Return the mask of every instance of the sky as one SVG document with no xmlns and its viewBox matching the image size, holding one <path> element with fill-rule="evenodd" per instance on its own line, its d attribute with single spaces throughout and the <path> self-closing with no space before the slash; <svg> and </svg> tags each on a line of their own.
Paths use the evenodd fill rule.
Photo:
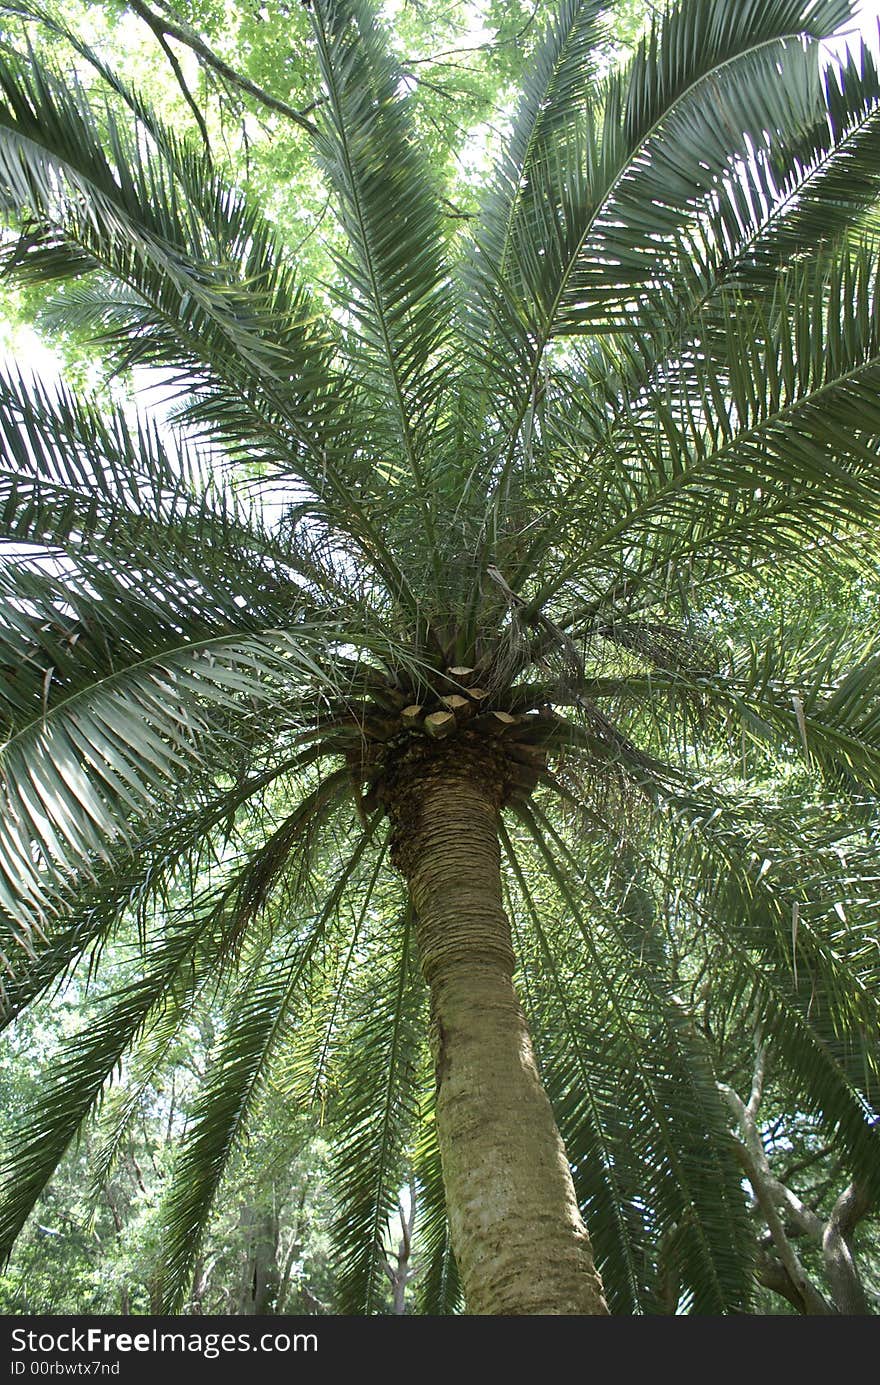
<svg viewBox="0 0 880 1385">
<path fill-rule="evenodd" d="M 880 48 L 878 41 L 878 21 L 880 21 L 880 0 L 860 0 L 855 18 L 855 36 L 861 36 L 876 54 Z M 845 48 L 847 40 L 843 40 L 840 45 L 841 49 Z M 844 29 L 852 29 L 854 25 L 846 25 Z M 829 45 L 833 49 L 838 45 Z"/>
</svg>

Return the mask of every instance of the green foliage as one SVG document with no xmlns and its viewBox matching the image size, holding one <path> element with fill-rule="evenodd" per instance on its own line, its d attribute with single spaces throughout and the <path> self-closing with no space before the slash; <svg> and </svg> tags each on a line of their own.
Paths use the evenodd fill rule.
<svg viewBox="0 0 880 1385">
<path fill-rule="evenodd" d="M 452 669 L 477 670 L 483 702 L 519 728 L 497 754 L 528 788 L 508 797 L 501 833 L 522 994 L 614 1312 L 747 1312 L 759 1250 L 721 1086 L 741 1076 L 756 1027 L 771 1047 L 790 1129 L 810 1127 L 873 1198 L 878 1187 L 876 869 L 880 728 L 873 608 L 880 487 L 880 301 L 875 221 L 880 80 L 867 52 L 823 69 L 817 48 L 849 12 L 844 0 L 680 0 L 634 34 L 614 71 L 613 6 L 567 0 L 541 26 L 517 6 L 487 10 L 494 46 L 430 96 L 445 59 L 422 63 L 433 12 L 406 6 L 391 37 L 366 0 L 323 0 L 241 14 L 232 36 L 209 0 L 163 34 L 195 63 L 200 100 L 177 73 L 179 121 L 164 124 L 109 58 L 111 25 L 95 37 L 47 5 L 7 4 L 0 64 L 0 161 L 5 269 L 40 302 L 42 323 L 95 352 L 120 382 L 163 381 L 164 411 L 6 374 L 0 386 L 0 618 L 2 1002 L 9 1023 L 65 979 L 109 973 L 7 1134 L 0 1235 L 7 1252 L 81 1131 L 99 1186 L 111 1186 L 140 1112 L 155 1121 L 158 1085 L 179 1054 L 190 1015 L 211 1012 L 211 1033 L 176 1155 L 149 1186 L 150 1215 L 120 1218 L 153 1267 L 129 1305 L 176 1311 L 205 1301 L 252 1311 L 255 1300 L 215 1293 L 216 1236 L 237 1207 L 239 1244 L 268 1305 L 290 1304 L 298 1229 L 275 1214 L 295 1202 L 317 1109 L 326 1123 L 335 1251 L 315 1297 L 345 1313 L 386 1307 L 380 1253 L 403 1183 L 415 1180 L 421 1312 L 457 1312 L 461 1295 L 448 1241 L 412 930 L 382 812 L 406 736 L 401 710 L 448 694 Z M 451 172 L 451 96 L 466 89 L 476 120 L 526 67 L 505 151 L 478 193 Z M 217 151 L 247 108 L 267 124 L 260 155 Z M 309 201 L 307 251 L 291 208 L 302 186 L 327 202 Z M 39 16 L 36 48 L 25 49 L 19 21 Z M 267 1130 L 279 1157 L 246 1161 Z M 214 105 L 224 82 L 233 98 L 225 124 Z M 83 1305 L 111 1301 L 80 1278 Z M 46 46 L 66 35 L 61 66 Z"/>
<path fill-rule="evenodd" d="M 203 996 L 176 1026 L 167 1026 L 161 1064 L 151 1074 L 132 1065 L 108 1095 L 96 1121 L 83 1128 L 81 1139 L 59 1165 L 0 1280 L 0 1304 L 5 1313 L 141 1313 L 153 1311 L 160 1300 L 157 1276 L 163 1243 L 162 1198 L 172 1180 L 173 1148 L 196 1099 L 212 1039 L 214 1009 Z M 276 1299 L 257 1311 L 313 1313 L 329 1302 L 332 1286 L 327 1271 L 327 1224 L 332 1211 L 325 1184 L 326 1141 L 315 1135 L 312 1122 L 272 1098 L 270 1086 L 262 1103 L 252 1108 L 249 1135 L 228 1161 L 223 1191 L 206 1226 L 193 1282 L 188 1287 L 187 1310 L 207 1313 L 255 1311 L 248 1301 L 258 1254 L 252 1227 L 262 1218 L 273 1222 Z M 7 1045 L 1 1078 L 7 1122 L 35 1096 L 34 1063 L 49 1061 L 63 1043 L 84 1001 L 70 996 L 63 1006 L 43 1004 L 18 1026 L 16 1046 Z"/>
</svg>

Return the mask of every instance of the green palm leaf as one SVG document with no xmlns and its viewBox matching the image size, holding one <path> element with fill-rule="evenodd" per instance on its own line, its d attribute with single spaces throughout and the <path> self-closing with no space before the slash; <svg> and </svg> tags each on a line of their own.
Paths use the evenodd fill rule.
<svg viewBox="0 0 880 1385">
<path fill-rule="evenodd" d="M 680 1268 L 696 1312 L 715 1313 L 742 1310 L 750 1296 L 749 1258 L 751 1238 L 723 1109 L 709 1060 L 686 1017 L 672 997 L 660 954 L 654 949 L 655 973 L 647 967 L 642 911 L 630 897 L 621 922 L 606 914 L 602 922 L 616 934 L 615 965 L 595 947 L 594 934 L 566 882 L 566 877 L 529 811 L 522 814 L 578 926 L 589 970 L 604 993 L 602 1002 L 594 998 L 589 1009 L 609 1012 L 609 1038 L 593 1036 L 602 1054 L 601 1071 L 590 1075 L 594 1062 L 586 1063 L 588 1036 L 577 1021 L 565 1037 L 579 1057 L 587 1092 L 576 1105 L 575 1148 L 584 1150 L 581 1174 L 601 1261 L 617 1261 L 603 1269 L 616 1295 L 618 1312 L 646 1308 L 644 1292 L 639 1292 L 637 1268 L 645 1253 L 646 1228 L 635 1231 L 632 1205 L 637 1186 L 618 1173 L 619 1151 L 606 1145 L 604 1170 L 589 1166 L 613 1129 L 619 1142 L 637 1125 L 645 1143 L 639 1151 L 640 1197 L 648 1202 L 647 1216 L 658 1221 L 660 1236 L 676 1228 L 687 1237 L 687 1253 Z M 622 1101 L 634 1101 L 633 1122 L 607 1116 L 616 1107 L 606 1083 L 614 1073 L 618 1113 Z M 569 1007 L 567 1023 L 571 1024 L 571 984 L 562 987 L 556 1001 Z M 553 955 L 541 930 L 538 938 L 545 956 Z M 676 1100 L 670 1101 L 668 1082 L 675 1084 Z M 631 972 L 626 964 L 629 948 L 635 965 Z M 559 959 L 549 975 L 559 977 Z M 642 988 L 654 991 L 651 1005 Z M 648 1135 L 645 1117 L 654 1127 Z M 604 1126 L 595 1118 L 604 1113 Z"/>
<path fill-rule="evenodd" d="M 418 1277 L 415 1288 L 419 1312 L 429 1316 L 452 1315 L 462 1311 L 462 1288 L 451 1242 L 433 1102 L 433 1082 L 422 1103 L 422 1123 L 414 1154 L 414 1171 L 416 1180 L 418 1241 L 421 1252 L 418 1264 Z"/>
<path fill-rule="evenodd" d="M 184 1136 L 162 1209 L 163 1248 L 160 1272 L 164 1311 L 180 1311 L 204 1228 L 229 1158 L 244 1125 L 260 1084 L 265 1080 L 267 1067 L 283 1036 L 296 996 L 323 933 L 324 918 L 316 923 L 297 946 L 287 946 L 282 954 L 262 953 L 247 968 L 241 982 L 230 997 L 223 1034 Z"/>
<path fill-rule="evenodd" d="M 94 1164 L 101 1184 L 198 1004 L 220 1017 L 220 1034 L 160 1207 L 163 1300 L 176 1311 L 246 1141 L 275 1102 L 318 1109 L 333 1147 L 336 1310 L 383 1311 L 382 1252 L 404 1183 L 416 1196 L 416 1306 L 435 1314 L 486 1304 L 514 1313 L 571 1260 L 571 1281 L 547 1308 L 600 1312 L 573 1203 L 584 1211 L 613 1312 L 748 1312 L 756 1245 L 721 1089 L 743 1075 L 756 1025 L 774 1057 L 773 1096 L 795 1121 L 809 1119 L 861 1187 L 877 1192 L 876 803 L 880 777 L 875 594 L 880 372 L 876 219 L 880 78 L 866 50 L 823 69 L 820 44 L 851 11 L 845 0 L 679 0 L 664 7 L 621 70 L 610 73 L 613 9 L 597 0 L 565 0 L 534 53 L 507 147 L 469 232 L 450 235 L 443 178 L 422 149 L 425 106 L 369 0 L 315 0 L 302 19 L 304 79 L 320 91 L 306 133 L 328 196 L 333 282 L 312 294 L 277 231 L 198 142 L 169 129 L 67 17 L 27 4 L 45 22 L 17 52 L 14 26 L 0 57 L 0 180 L 6 269 L 40 299 L 42 326 L 88 340 L 124 388 L 154 366 L 168 388 L 167 418 L 7 370 L 0 380 L 0 992 L 4 1024 L 54 988 L 83 999 L 86 1018 L 14 1132 L 0 1191 L 0 1239 L 8 1249 L 75 1134 L 106 1097 Z M 475 1224 L 442 1179 L 467 1141 L 474 1171 L 525 1158 L 528 1141 L 455 1125 L 447 1085 L 485 998 L 516 1020 L 519 1048 L 497 1067 L 535 1107 L 534 1140 L 547 1110 L 520 1025 L 524 1010 L 568 1160 L 549 1121 L 538 1165 L 559 1172 L 558 1218 L 519 1208 L 535 1258 L 492 1276 L 466 1242 Z M 72 45 L 91 88 L 65 78 L 37 46 L 49 31 Z M 416 934 L 430 953 L 431 1064 Z"/>
<path fill-rule="evenodd" d="M 42 1087 L 39 1105 L 26 1112 L 13 1133 L 3 1165 L 3 1196 L 0 1205 L 0 1243 L 6 1255 L 43 1188 L 125 1052 L 180 977 L 183 969 L 192 965 L 205 936 L 208 916 L 185 917 L 153 937 L 149 958 L 136 957 L 128 981 L 108 997 L 89 1024 L 71 1044 Z"/>
<path fill-rule="evenodd" d="M 363 997 L 350 1032 L 350 1047 L 344 1057 L 344 1078 L 339 1098 L 343 1110 L 334 1181 L 340 1209 L 332 1230 L 341 1263 L 337 1294 L 337 1311 L 375 1313 L 382 1302 L 381 1246 L 405 1178 L 404 1153 L 415 1121 L 416 1079 L 419 1054 L 424 1042 L 421 1021 L 424 995 L 413 974 L 411 917 L 397 933 L 372 982 L 377 989 Z"/>
<path fill-rule="evenodd" d="M 335 195 L 350 249 L 343 263 L 354 296 L 345 305 L 358 321 L 358 336 L 374 365 L 365 376 L 369 389 L 379 392 L 394 423 L 394 439 L 416 495 L 435 564 L 440 560 L 430 497 L 427 442 L 437 424 L 438 388 L 453 381 L 445 345 L 449 332 L 448 293 L 440 205 L 427 168 L 419 154 L 404 98 L 398 93 L 402 77 L 365 0 L 342 4 L 334 0 L 317 0 L 311 12 L 319 63 L 327 96 L 326 118 L 320 122 L 315 149 Z"/>
</svg>

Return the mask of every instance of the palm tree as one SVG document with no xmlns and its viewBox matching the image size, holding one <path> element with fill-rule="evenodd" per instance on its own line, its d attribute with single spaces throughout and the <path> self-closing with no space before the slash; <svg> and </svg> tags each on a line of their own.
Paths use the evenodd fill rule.
<svg viewBox="0 0 880 1385">
<path fill-rule="evenodd" d="M 339 222 L 331 306 L 310 292 L 261 213 L 79 40 L 107 90 L 98 100 L 8 44 L 0 58 L 0 185 L 9 222 L 6 268 L 28 283 L 60 282 L 52 319 L 89 329 L 115 372 L 155 366 L 175 398 L 173 427 L 8 368 L 0 395 L 2 582 L 4 1008 L 7 1021 L 69 974 L 90 974 L 106 945 L 125 948 L 125 969 L 46 1077 L 39 1108 L 24 1112 L 8 1155 L 0 1225 L 8 1249 L 69 1143 L 125 1059 L 129 1086 L 105 1111 L 107 1163 L 196 999 L 222 1006 L 214 1059 L 185 1135 L 164 1210 L 163 1305 L 178 1309 L 222 1170 L 260 1094 L 322 1093 L 332 1070 L 340 1122 L 339 1231 L 347 1246 L 339 1311 L 374 1311 L 382 1272 L 374 1245 L 415 1157 L 428 1311 L 450 1310 L 459 1272 L 471 1314 L 588 1314 L 649 1308 L 649 1247 L 673 1236 L 682 1306 L 722 1313 L 749 1303 L 751 1230 L 712 1054 L 678 990 L 716 968 L 732 1014 L 770 1034 L 795 1100 L 825 1123 L 873 1194 L 880 1179 L 870 1101 L 878 993 L 868 900 L 836 894 L 835 836 L 866 846 L 880 774 L 877 652 L 830 628 L 726 647 L 717 633 L 768 572 L 865 574 L 880 506 L 880 299 L 870 213 L 880 188 L 880 80 L 866 51 L 823 70 L 817 46 L 850 12 L 845 0 L 682 0 L 665 10 L 619 73 L 604 74 L 605 4 L 565 0 L 533 59 L 506 149 L 472 228 L 452 227 L 413 128 L 407 86 L 368 0 L 315 0 L 303 14 L 323 90 L 307 130 Z M 773 765 L 828 797 L 811 819 L 774 797 Z"/>
</svg>

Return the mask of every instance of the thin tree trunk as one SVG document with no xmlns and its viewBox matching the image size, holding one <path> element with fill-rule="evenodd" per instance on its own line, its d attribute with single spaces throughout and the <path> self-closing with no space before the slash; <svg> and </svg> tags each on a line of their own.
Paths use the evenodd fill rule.
<svg viewBox="0 0 880 1385">
<path fill-rule="evenodd" d="M 244 1269 L 244 1277 L 239 1300 L 239 1312 L 244 1315 L 267 1315 L 276 1312 L 278 1287 L 278 1267 L 277 1260 L 279 1227 L 275 1212 L 245 1205 L 241 1208 L 240 1223 L 247 1234 L 247 1259 Z"/>
<path fill-rule="evenodd" d="M 447 763 L 408 785 L 390 812 L 395 826 L 395 859 L 408 880 L 417 916 L 417 936 L 423 972 L 430 991 L 437 1098 L 437 1123 L 452 1241 L 471 1315 L 607 1314 L 587 1234 L 579 1212 L 565 1150 L 539 1076 L 526 1023 L 512 984 L 514 962 L 509 923 L 502 905 L 497 795 L 489 777 L 482 783 L 465 764 L 458 771 Z"/>
</svg>

